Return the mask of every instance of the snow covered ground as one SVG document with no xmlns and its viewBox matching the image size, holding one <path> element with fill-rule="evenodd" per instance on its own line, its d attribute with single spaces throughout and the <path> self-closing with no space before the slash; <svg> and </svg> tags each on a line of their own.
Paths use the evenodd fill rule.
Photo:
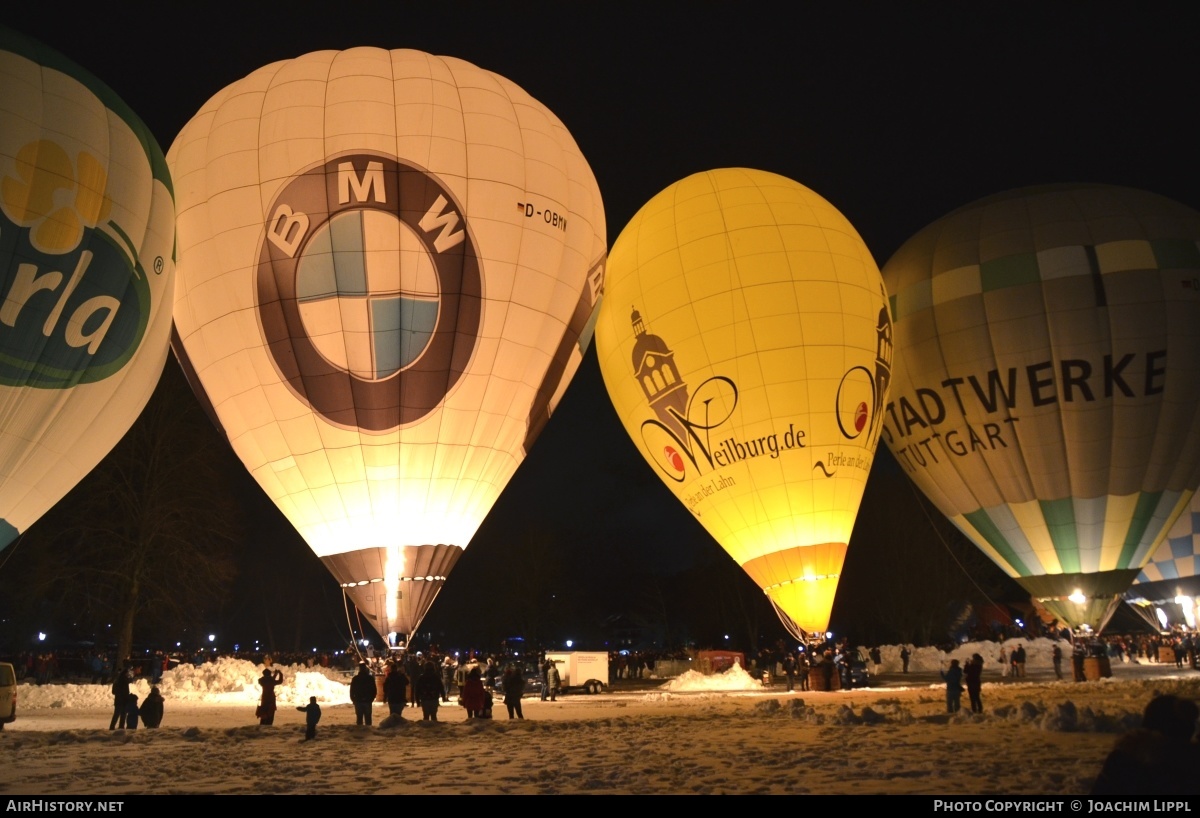
<svg viewBox="0 0 1200 818">
<path fill-rule="evenodd" d="M 1069 656 L 1064 659 L 1064 682 L 1053 677 L 1048 639 L 1026 643 L 1028 679 L 1002 677 L 998 643 L 965 644 L 948 656 L 931 647 L 913 651 L 909 678 L 900 674 L 899 646 L 881 647 L 884 686 L 849 691 L 788 693 L 779 683 L 766 688 L 739 668 L 709 678 L 691 672 L 638 692 L 559 696 L 557 703 L 525 698 L 525 720 L 509 720 L 498 702 L 493 720 L 469 720 L 456 704 L 442 706 L 437 722 L 387 718 L 386 705 L 376 703 L 373 728 L 356 727 L 344 677 L 336 672 L 284 666 L 275 726 L 259 726 L 254 716 L 261 666 L 234 659 L 168 671 L 159 687 L 167 702 L 162 728 L 108 731 L 112 695 L 100 685 L 20 686 L 18 720 L 0 732 L 0 792 L 9 795 L 33 794 L 128 795 L 144 793 L 639 794 L 703 793 L 794 794 L 1085 794 L 1117 735 L 1137 725 L 1146 702 L 1165 691 L 1200 699 L 1200 672 L 1156 664 L 1114 663 L 1111 679 L 1072 683 Z M 938 671 L 950 657 L 964 659 L 977 652 L 985 657 L 984 714 L 947 714 Z M 316 742 L 301 743 L 304 715 L 293 709 L 316 695 L 324 710 Z M 133 688 L 143 699 L 150 687 L 141 679 Z"/>
</svg>

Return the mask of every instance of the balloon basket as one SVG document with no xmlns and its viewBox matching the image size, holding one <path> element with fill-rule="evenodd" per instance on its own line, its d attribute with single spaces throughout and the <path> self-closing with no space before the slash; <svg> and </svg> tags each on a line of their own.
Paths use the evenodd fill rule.
<svg viewBox="0 0 1200 818">
<path fill-rule="evenodd" d="M 831 663 L 822 663 L 808 668 L 809 690 L 817 692 L 826 691 L 833 691 L 841 689 L 841 679 L 836 667 Z M 828 675 L 825 671 L 828 667 Z"/>
<path fill-rule="evenodd" d="M 1110 678 L 1112 674 L 1110 661 L 1108 657 L 1088 657 L 1084 659 L 1084 678 L 1088 681 L 1094 681 L 1103 678 Z"/>
</svg>

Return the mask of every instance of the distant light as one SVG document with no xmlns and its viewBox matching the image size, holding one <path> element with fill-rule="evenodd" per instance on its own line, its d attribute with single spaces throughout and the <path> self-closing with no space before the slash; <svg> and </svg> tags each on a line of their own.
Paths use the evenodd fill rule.
<svg viewBox="0 0 1200 818">
<path fill-rule="evenodd" d="M 826 640 L 832 640 L 833 636 L 834 636 L 833 632 L 826 632 L 825 636 Z"/>
<path fill-rule="evenodd" d="M 1069 601 L 1071 601 L 1077 604 L 1086 604 L 1087 598 L 1080 589 L 1075 589 L 1072 594 L 1068 596 Z"/>
<path fill-rule="evenodd" d="M 38 640 L 41 641 L 45 641 L 46 637 L 47 637 L 46 633 L 42 632 L 38 632 Z"/>
<path fill-rule="evenodd" d="M 1025 627 L 1025 623 L 1019 618 L 1015 618 L 1015 622 L 1018 627 L 1023 628 Z"/>
<path fill-rule="evenodd" d="M 181 642 L 178 642 L 177 640 L 176 646 L 177 648 L 181 647 Z"/>
<path fill-rule="evenodd" d="M 730 637 L 727 633 L 723 638 L 727 641 L 731 638 Z"/>
<path fill-rule="evenodd" d="M 565 644 L 567 648 L 572 648 L 573 646 L 573 640 L 566 640 Z"/>
<path fill-rule="evenodd" d="M 210 643 L 215 642 L 216 637 L 215 634 L 209 634 L 208 637 L 208 641 L 209 639 Z"/>
</svg>

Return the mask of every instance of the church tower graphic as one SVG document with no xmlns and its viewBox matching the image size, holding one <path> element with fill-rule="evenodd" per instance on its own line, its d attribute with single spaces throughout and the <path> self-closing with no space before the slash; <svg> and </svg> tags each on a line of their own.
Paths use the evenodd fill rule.
<svg viewBox="0 0 1200 818">
<path fill-rule="evenodd" d="M 639 311 L 634 306 L 631 319 L 635 340 L 632 356 L 634 375 L 641 386 L 649 405 L 653 408 L 659 420 L 673 432 L 678 440 L 686 443 L 688 439 L 685 428 L 680 419 L 685 416 L 689 397 L 686 383 L 680 379 L 674 359 L 674 353 L 660 337 L 647 332 Z"/>
<path fill-rule="evenodd" d="M 870 435 L 867 444 L 872 445 L 877 439 L 882 429 L 884 395 L 886 395 L 890 382 L 891 365 L 893 354 L 892 324 L 886 293 L 881 289 L 883 300 L 877 323 L 877 349 L 875 365 L 875 384 Z"/>
</svg>

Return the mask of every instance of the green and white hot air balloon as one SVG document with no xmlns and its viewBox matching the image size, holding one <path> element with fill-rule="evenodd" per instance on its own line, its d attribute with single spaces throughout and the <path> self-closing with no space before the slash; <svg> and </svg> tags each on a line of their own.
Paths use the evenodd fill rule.
<svg viewBox="0 0 1200 818">
<path fill-rule="evenodd" d="M 923 229 L 897 251 L 881 271 L 893 304 L 895 352 L 892 389 L 885 417 L 884 440 L 909 475 L 941 511 L 1064 624 L 1100 630 L 1200 483 L 1200 213 L 1153 193 L 1104 185 L 1059 185 L 1007 192 L 969 204 Z"/>
</svg>

